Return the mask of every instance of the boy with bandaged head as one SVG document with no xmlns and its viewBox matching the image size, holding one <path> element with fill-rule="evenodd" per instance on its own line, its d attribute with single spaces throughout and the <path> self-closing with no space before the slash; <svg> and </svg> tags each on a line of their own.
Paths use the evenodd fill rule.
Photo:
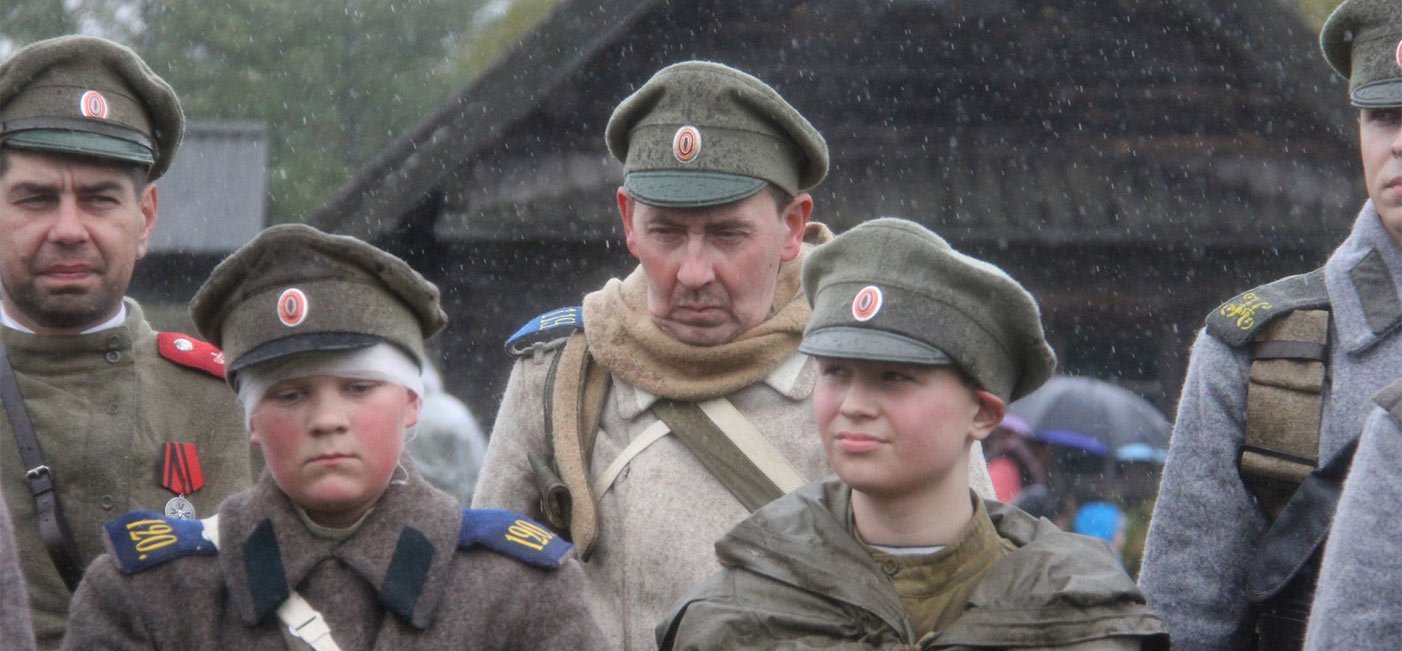
<svg viewBox="0 0 1402 651">
<path fill-rule="evenodd" d="M 255 486 L 226 500 L 214 519 L 181 521 L 133 511 L 106 525 L 108 554 L 95 561 L 75 596 L 64 648 L 184 648 L 193 644 L 242 649 L 279 649 L 306 644 L 315 649 L 414 648 L 601 648 L 600 635 L 583 603 L 584 577 L 566 542 L 524 516 L 504 510 L 460 510 L 453 498 L 424 482 L 403 452 L 421 409 L 424 340 L 446 324 L 436 288 L 401 260 L 354 238 L 328 235 L 301 224 L 270 227 L 216 268 L 192 302 L 192 317 L 202 333 L 222 346 L 228 361 L 228 378 L 244 408 L 250 439 L 264 454 L 267 470 Z"/>
</svg>

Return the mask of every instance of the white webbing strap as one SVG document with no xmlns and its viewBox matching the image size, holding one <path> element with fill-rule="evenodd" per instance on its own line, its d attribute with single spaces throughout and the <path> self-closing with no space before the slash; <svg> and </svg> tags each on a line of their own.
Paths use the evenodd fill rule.
<svg viewBox="0 0 1402 651">
<path fill-rule="evenodd" d="M 289 597 L 276 609 L 279 620 L 288 627 L 291 634 L 306 643 L 315 651 L 340 651 L 340 647 L 335 642 L 325 618 L 317 611 L 297 591 L 291 591 Z M 201 520 L 204 526 L 203 536 L 217 548 L 219 544 L 218 514 Z"/>
<path fill-rule="evenodd" d="M 341 651 L 332 637 L 330 629 L 323 616 L 317 611 L 297 591 L 292 591 L 289 596 L 277 609 L 278 618 L 287 626 L 292 635 L 304 641 L 315 651 Z"/>
<path fill-rule="evenodd" d="M 697 405 L 702 411 L 772 483 L 786 493 L 795 490 L 807 482 L 788 461 L 725 396 L 701 402 Z M 594 499 L 598 501 L 611 486 L 626 465 L 645 449 L 671 432 L 666 423 L 658 420 L 633 439 L 600 476 L 596 478 L 592 486 Z"/>
<path fill-rule="evenodd" d="M 697 405 L 769 480 L 786 494 L 808 483 L 788 461 L 728 399 L 721 397 L 702 402 Z"/>
<path fill-rule="evenodd" d="M 653 443 L 670 433 L 670 428 L 663 422 L 658 420 L 633 439 L 606 469 L 592 484 L 592 493 L 596 502 L 600 500 L 605 492 L 610 488 L 617 477 L 632 459 Z"/>
</svg>

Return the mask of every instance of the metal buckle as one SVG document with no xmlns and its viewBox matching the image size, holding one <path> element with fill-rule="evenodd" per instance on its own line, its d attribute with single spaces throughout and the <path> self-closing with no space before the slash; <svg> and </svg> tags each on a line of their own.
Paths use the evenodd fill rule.
<svg viewBox="0 0 1402 651">
<path fill-rule="evenodd" d="M 41 465 L 34 468 L 27 470 L 25 474 L 27 479 L 37 479 L 40 474 L 49 474 L 51 471 L 47 465 Z"/>
</svg>

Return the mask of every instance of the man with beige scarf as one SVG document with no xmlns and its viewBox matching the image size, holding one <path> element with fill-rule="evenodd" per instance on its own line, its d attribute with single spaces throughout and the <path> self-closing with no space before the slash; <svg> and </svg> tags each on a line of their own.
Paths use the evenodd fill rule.
<svg viewBox="0 0 1402 651">
<path fill-rule="evenodd" d="M 653 628 L 689 586 L 716 571 L 712 545 L 719 536 L 767 500 L 828 473 L 810 404 L 816 371 L 812 360 L 796 350 L 811 312 L 798 284 L 801 262 L 811 248 L 832 238 L 826 226 L 809 222 L 814 200 L 807 192 L 826 176 L 829 152 L 821 135 L 775 91 L 751 75 L 715 63 L 687 62 L 664 68 L 616 108 L 605 133 L 610 152 L 625 165 L 625 181 L 616 193 L 628 249 L 641 263 L 632 273 L 586 296 L 582 307 L 552 311 L 527 324 L 507 345 L 519 355 L 498 413 L 473 505 L 524 510 L 568 532 L 586 566 L 594 613 L 616 649 L 653 649 Z M 970 465 L 971 482 L 982 495 L 993 496 L 981 452 L 976 445 Z"/>
</svg>

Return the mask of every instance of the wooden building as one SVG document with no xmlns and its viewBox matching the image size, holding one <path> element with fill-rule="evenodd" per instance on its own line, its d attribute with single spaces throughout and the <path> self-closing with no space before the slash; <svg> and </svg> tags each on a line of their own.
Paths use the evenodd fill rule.
<svg viewBox="0 0 1402 651">
<path fill-rule="evenodd" d="M 268 132 L 263 122 L 192 119 L 187 125 L 185 137 L 170 169 L 157 183 L 159 202 L 157 222 L 152 233 L 147 256 L 138 263 L 128 294 L 139 299 L 147 318 L 155 328 L 195 333 L 188 312 L 188 302 L 219 261 L 256 236 L 265 226 Z"/>
<path fill-rule="evenodd" d="M 546 20 L 467 88 L 381 152 L 311 218 L 321 228 L 361 236 L 400 253 L 444 288 L 452 323 L 437 343 L 450 387 L 487 420 L 494 414 L 510 365 L 500 343 L 530 316 L 569 304 L 630 267 L 613 198 L 622 170 L 607 154 L 602 132 L 613 107 L 659 68 L 676 61 L 705 58 L 733 65 L 768 81 L 824 133 L 832 150 L 832 173 L 815 192 L 815 218 L 840 231 L 873 216 L 899 216 L 925 223 L 963 250 L 1004 266 L 1038 296 L 1064 372 L 1114 379 L 1172 409 L 1192 338 L 1213 305 L 1254 284 L 1314 267 L 1342 239 L 1364 198 L 1346 89 L 1319 56 L 1315 34 L 1286 3 L 1269 0 L 564 0 Z"/>
</svg>

